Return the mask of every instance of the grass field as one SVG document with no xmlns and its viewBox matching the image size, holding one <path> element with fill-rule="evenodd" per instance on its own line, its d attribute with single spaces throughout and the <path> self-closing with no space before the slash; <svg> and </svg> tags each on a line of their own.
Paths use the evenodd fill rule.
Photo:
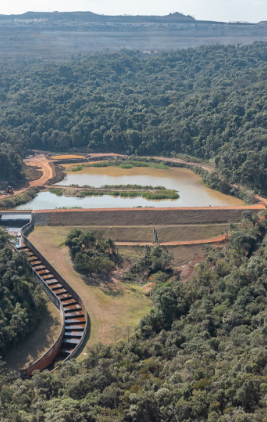
<svg viewBox="0 0 267 422">
<path fill-rule="evenodd" d="M 206 239 L 210 239 L 221 235 L 222 231 L 229 229 L 229 224 L 224 224 L 195 225 L 167 226 L 159 226 L 155 225 L 159 240 L 164 242 L 173 241 L 185 241 Z M 120 242 L 154 242 L 153 227 L 151 226 L 129 226 L 125 227 L 121 226 L 88 226 L 86 227 L 80 227 L 81 229 L 94 230 L 100 231 L 105 239 L 107 238 L 111 238 L 115 241 Z M 63 242 L 64 238 L 73 227 L 67 226 L 59 227 L 46 227 L 45 231 L 51 231 L 52 229 L 53 236 L 60 236 Z M 36 228 L 39 231 L 40 227 Z"/>
<path fill-rule="evenodd" d="M 34 331 L 27 336 L 11 349 L 6 356 L 3 357 L 3 361 L 5 362 L 8 369 L 18 371 L 25 368 L 38 359 L 51 347 L 59 335 L 61 327 L 59 312 L 48 297 L 44 294 L 47 304 L 47 308 L 42 317 L 41 321 L 34 330 Z"/>
<path fill-rule="evenodd" d="M 142 317 L 148 313 L 152 306 L 150 300 L 145 296 L 144 291 L 141 286 L 124 284 L 119 281 L 121 277 L 121 270 L 112 273 L 110 277 L 105 278 L 85 278 L 75 271 L 70 257 L 68 248 L 64 246 L 64 240 L 71 227 L 36 227 L 29 237 L 32 242 L 39 250 L 54 266 L 58 271 L 69 283 L 83 299 L 89 315 L 91 324 L 91 331 L 87 346 L 91 346 L 95 343 L 100 342 L 107 344 L 123 339 L 127 338 L 127 327 L 131 327 L 129 332 L 133 333 L 134 328 Z M 86 351 L 85 346 L 79 359 L 83 358 Z M 129 265 L 126 258 L 125 265 Z"/>
</svg>

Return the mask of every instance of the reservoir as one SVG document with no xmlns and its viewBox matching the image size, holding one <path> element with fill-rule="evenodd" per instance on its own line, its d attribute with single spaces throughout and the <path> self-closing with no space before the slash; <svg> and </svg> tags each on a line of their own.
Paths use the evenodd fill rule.
<svg viewBox="0 0 267 422">
<path fill-rule="evenodd" d="M 15 208 L 21 210 L 29 210 L 52 209 L 64 207 L 99 208 L 120 208 L 143 207 L 195 207 L 218 206 L 240 206 L 245 205 L 243 201 L 237 198 L 223 194 L 207 187 L 201 182 L 201 178 L 189 169 L 183 168 L 171 168 L 168 170 L 164 170 L 147 167 L 135 167 L 131 169 L 122 169 L 118 167 L 84 167 L 81 171 L 73 172 L 69 169 L 66 178 L 57 184 L 57 186 L 65 186 L 76 185 L 81 186 L 88 185 L 92 187 L 99 188 L 105 185 L 120 185 L 135 184 L 144 186 L 149 185 L 154 186 L 163 186 L 169 189 L 173 189 L 179 193 L 180 198 L 175 200 L 148 200 L 142 197 L 130 198 L 115 197 L 107 195 L 81 198 L 73 197 L 57 196 L 49 192 L 43 192 L 38 194 L 38 196 L 28 203 Z"/>
</svg>

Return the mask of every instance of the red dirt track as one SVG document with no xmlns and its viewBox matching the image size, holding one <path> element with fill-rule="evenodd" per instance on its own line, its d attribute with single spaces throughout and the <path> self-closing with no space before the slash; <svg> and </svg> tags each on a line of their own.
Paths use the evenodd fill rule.
<svg viewBox="0 0 267 422">
<path fill-rule="evenodd" d="M 165 246 L 181 246 L 194 245 L 201 244 L 216 243 L 220 243 L 227 239 L 228 235 L 229 234 L 227 234 L 211 239 L 207 239 L 188 241 L 181 241 L 183 242 L 176 241 L 166 242 L 160 243 L 160 245 Z M 115 242 L 116 247 L 117 246 L 138 246 L 136 245 L 143 246 L 147 246 L 147 245 L 151 246 L 155 245 L 154 243 L 150 242 Z"/>
<path fill-rule="evenodd" d="M 0 195 L 0 199 L 2 199 L 15 196 L 21 194 L 27 190 L 32 187 L 43 186 L 47 183 L 47 181 L 53 177 L 54 175 L 54 171 L 52 167 L 50 165 L 50 161 L 45 157 L 47 156 L 40 154 L 42 155 L 37 155 L 31 158 L 23 160 L 25 164 L 30 166 L 37 167 L 41 169 L 43 173 L 41 177 L 39 179 L 29 182 L 26 187 L 23 188 L 18 190 L 14 190 L 14 194 L 12 195 Z"/>
</svg>

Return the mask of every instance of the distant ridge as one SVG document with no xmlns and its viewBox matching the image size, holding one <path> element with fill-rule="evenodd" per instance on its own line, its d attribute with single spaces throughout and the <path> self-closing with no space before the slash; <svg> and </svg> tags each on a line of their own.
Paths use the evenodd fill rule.
<svg viewBox="0 0 267 422">
<path fill-rule="evenodd" d="M 246 45 L 255 42 L 267 42 L 267 22 L 256 23 L 238 22 L 221 22 L 197 20 L 191 16 L 186 16 L 178 12 L 163 16 L 131 16 L 127 15 L 113 16 L 102 15 L 89 12 L 35 12 L 31 11 L 20 15 L 0 15 L 0 61 L 5 58 L 16 58 L 35 57 L 47 60 L 63 60 L 71 55 L 118 51 L 125 48 L 147 54 L 186 48 L 195 48 L 202 45 L 220 44 L 225 45 Z"/>
<path fill-rule="evenodd" d="M 62 20 L 68 19 L 75 21 L 79 21 L 102 22 L 104 21 L 109 22 L 117 22 L 121 21 L 128 22 L 163 22 L 167 23 L 176 22 L 193 22 L 196 20 L 191 16 L 186 16 L 182 14 L 177 12 L 170 14 L 166 16 L 144 16 L 140 15 L 136 16 L 126 15 L 111 16 L 105 15 L 101 15 L 90 12 L 29 12 L 18 15 L 0 15 L 0 20 L 14 20 L 37 19 Z"/>
</svg>

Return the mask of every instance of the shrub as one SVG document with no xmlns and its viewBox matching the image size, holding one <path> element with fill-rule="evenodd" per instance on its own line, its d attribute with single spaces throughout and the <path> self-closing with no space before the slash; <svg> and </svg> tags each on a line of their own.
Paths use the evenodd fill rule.
<svg viewBox="0 0 267 422">
<path fill-rule="evenodd" d="M 62 196 L 62 190 L 58 188 L 52 188 L 48 190 L 50 191 L 49 192 L 58 196 Z"/>
<path fill-rule="evenodd" d="M 123 164 L 119 166 L 121 169 L 132 169 L 134 166 L 135 165 L 129 164 Z"/>
<path fill-rule="evenodd" d="M 79 165 L 77 167 L 73 168 L 72 167 L 72 172 L 75 172 L 83 170 L 83 165 Z"/>
<path fill-rule="evenodd" d="M 107 162 L 101 162 L 97 163 L 93 163 L 88 166 L 90 167 L 107 167 L 111 166 L 111 163 Z"/>
</svg>

